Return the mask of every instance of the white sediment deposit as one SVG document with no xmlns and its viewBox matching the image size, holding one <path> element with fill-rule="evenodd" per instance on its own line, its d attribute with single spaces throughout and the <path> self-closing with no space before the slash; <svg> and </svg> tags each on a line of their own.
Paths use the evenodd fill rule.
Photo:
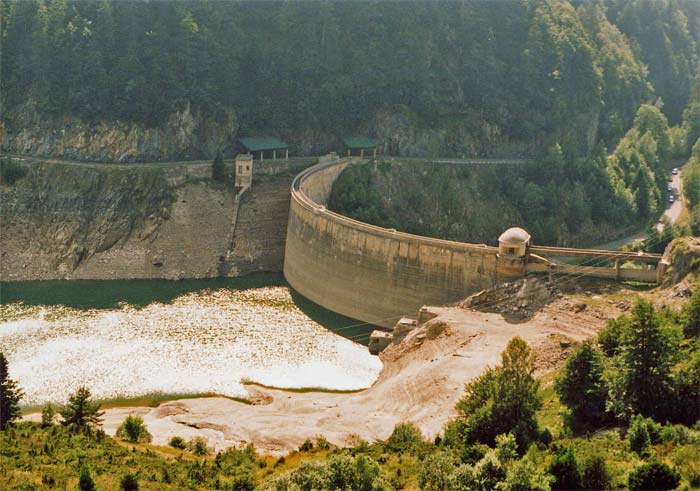
<svg viewBox="0 0 700 491">
<path fill-rule="evenodd" d="M 314 387 L 343 390 L 364 389 L 375 381 L 382 367 L 378 358 L 368 354 L 367 349 L 329 331 L 312 320 L 295 306 L 287 289 L 281 286 L 238 291 L 222 290 L 189 294 L 178 298 L 168 304 L 153 303 L 141 309 L 126 305 L 114 310 L 77 310 L 60 307 L 27 307 L 20 304 L 0 305 L 0 348 L 9 359 L 11 376 L 16 379 L 25 392 L 23 403 L 33 405 L 48 401 L 63 402 L 69 393 L 81 384 L 89 387 L 96 398 L 130 397 L 153 393 L 183 394 L 212 393 L 233 397 L 246 397 L 247 392 L 241 382 L 247 380 L 271 386 L 290 388 Z"/>
</svg>

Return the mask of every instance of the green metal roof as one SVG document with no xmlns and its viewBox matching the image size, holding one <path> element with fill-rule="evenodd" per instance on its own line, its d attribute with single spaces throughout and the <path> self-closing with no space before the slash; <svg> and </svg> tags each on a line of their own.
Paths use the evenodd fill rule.
<svg viewBox="0 0 700 491">
<path fill-rule="evenodd" d="M 365 137 L 344 137 L 343 139 L 344 147 L 352 149 L 364 149 L 377 147 L 375 143 L 372 139 Z"/>
<path fill-rule="evenodd" d="M 252 152 L 261 151 L 266 151 L 283 149 L 287 149 L 287 144 L 279 138 L 273 137 L 246 137 L 240 139 L 241 144 L 248 150 Z"/>
</svg>

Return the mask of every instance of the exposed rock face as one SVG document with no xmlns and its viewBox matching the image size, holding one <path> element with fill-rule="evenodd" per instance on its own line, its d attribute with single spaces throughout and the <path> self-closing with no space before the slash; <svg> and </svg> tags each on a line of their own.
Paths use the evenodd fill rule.
<svg viewBox="0 0 700 491">
<path fill-rule="evenodd" d="M 566 128 L 561 128 L 559 132 L 547 132 L 527 140 L 519 140 L 511 139 L 504 135 L 504 129 L 485 120 L 478 125 L 470 125 L 465 122 L 479 118 L 461 118 L 453 115 L 440 118 L 437 124 L 429 124 L 423 121 L 407 107 L 403 105 L 377 111 L 369 124 L 370 133 L 376 136 L 381 153 L 400 156 L 432 157 L 451 156 L 525 157 L 537 154 L 540 150 L 560 141 L 572 141 L 581 154 L 588 154 L 593 148 L 597 139 L 599 108 L 593 106 L 588 113 L 581 114 Z"/>
<path fill-rule="evenodd" d="M 692 272 L 700 272 L 700 239 L 696 237 L 683 237 L 674 240 L 667 246 L 664 252 L 664 259 L 668 260 L 670 264 L 670 268 L 665 277 L 665 284 L 676 284 Z"/>
<path fill-rule="evenodd" d="M 234 110 L 224 110 L 218 119 L 193 111 L 189 103 L 173 113 L 161 126 L 151 128 L 132 123 L 110 122 L 103 121 L 95 124 L 89 124 L 68 116 L 61 118 L 47 118 L 37 113 L 30 102 L 12 117 L 12 124 L 6 124 L 0 143 L 10 152 L 87 161 L 120 162 L 181 160 L 201 158 L 212 159 L 218 149 L 230 152 L 236 140 L 238 129 L 238 121 Z"/>
<path fill-rule="evenodd" d="M 233 186 L 214 184 L 207 179 L 211 171 L 210 163 L 173 166 L 125 165 L 119 166 L 41 164 L 29 163 L 27 175 L 11 186 L 0 185 L 0 228 L 3 237 L 0 243 L 0 281 L 47 279 L 205 278 L 219 276 L 219 260 L 229 246 L 234 198 Z M 238 276 L 258 271 L 282 271 L 289 201 L 289 187 L 295 171 L 260 176 L 251 198 L 242 204 L 236 229 L 235 255 L 229 276 Z"/>
</svg>

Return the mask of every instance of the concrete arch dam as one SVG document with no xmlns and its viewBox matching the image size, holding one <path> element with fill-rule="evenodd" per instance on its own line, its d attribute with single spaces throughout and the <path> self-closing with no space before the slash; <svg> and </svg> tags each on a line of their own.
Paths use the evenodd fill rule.
<svg viewBox="0 0 700 491">
<path fill-rule="evenodd" d="M 620 269 L 617 261 L 636 260 L 646 263 L 660 263 L 659 255 L 559 248 L 530 247 L 526 257 L 515 258 L 500 254 L 496 247 L 430 238 L 378 227 L 343 216 L 326 209 L 333 183 L 347 166 L 365 164 L 365 160 L 349 158 L 320 163 L 303 171 L 293 180 L 284 262 L 284 276 L 292 287 L 307 298 L 332 311 L 379 326 L 392 327 L 400 316 L 417 311 L 422 305 L 438 305 L 456 301 L 481 290 L 521 277 L 528 272 L 557 272 L 611 278 L 655 282 L 662 269 Z M 546 257 L 604 257 L 616 262 L 616 268 L 583 268 L 555 263 Z"/>
</svg>

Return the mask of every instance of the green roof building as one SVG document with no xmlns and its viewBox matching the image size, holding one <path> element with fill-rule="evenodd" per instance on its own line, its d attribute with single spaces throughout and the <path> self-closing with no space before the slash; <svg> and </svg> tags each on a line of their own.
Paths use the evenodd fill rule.
<svg viewBox="0 0 700 491">
<path fill-rule="evenodd" d="M 287 143 L 280 139 L 275 137 L 245 137 L 240 139 L 240 143 L 246 152 L 259 155 L 260 160 L 264 160 L 265 152 L 272 153 L 272 158 L 276 159 L 278 151 L 284 151 L 285 157 L 288 160 L 289 154 Z"/>
<path fill-rule="evenodd" d="M 355 154 L 361 157 L 365 157 L 365 151 L 372 151 L 374 157 L 376 157 L 377 152 L 376 147 L 376 143 L 371 139 L 367 137 L 359 137 L 349 136 L 343 138 L 343 144 L 348 156 Z"/>
</svg>

